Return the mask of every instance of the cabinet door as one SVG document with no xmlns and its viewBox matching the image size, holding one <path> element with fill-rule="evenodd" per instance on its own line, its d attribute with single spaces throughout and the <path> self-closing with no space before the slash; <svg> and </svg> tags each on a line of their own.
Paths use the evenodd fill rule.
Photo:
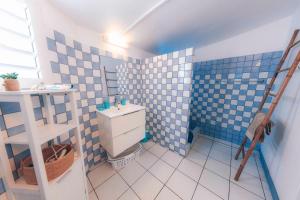
<svg viewBox="0 0 300 200">
<path fill-rule="evenodd" d="M 50 195 L 51 193 L 51 197 L 50 200 L 81 200 L 87 200 L 86 197 L 84 179 L 85 174 L 84 174 L 82 166 L 80 160 L 76 160 L 68 171 L 57 180 L 53 180 L 56 181 L 50 185 L 51 190 Z"/>
<path fill-rule="evenodd" d="M 141 126 L 144 126 L 145 124 L 145 110 L 142 110 L 138 111 L 130 113 L 120 116 L 116 117 L 111 119 L 111 125 L 112 137 L 115 137 L 129 131 Z"/>
</svg>

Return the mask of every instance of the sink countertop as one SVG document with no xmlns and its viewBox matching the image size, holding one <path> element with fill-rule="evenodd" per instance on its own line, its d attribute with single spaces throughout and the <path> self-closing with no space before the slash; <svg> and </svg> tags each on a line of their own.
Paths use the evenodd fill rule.
<svg viewBox="0 0 300 200">
<path fill-rule="evenodd" d="M 119 109 L 113 106 L 109 109 L 102 111 L 97 110 L 98 113 L 105 116 L 109 118 L 112 118 L 124 115 L 141 110 L 143 110 L 146 108 L 144 107 L 139 105 L 131 104 L 126 104 L 125 106 L 121 105 L 119 105 Z"/>
</svg>

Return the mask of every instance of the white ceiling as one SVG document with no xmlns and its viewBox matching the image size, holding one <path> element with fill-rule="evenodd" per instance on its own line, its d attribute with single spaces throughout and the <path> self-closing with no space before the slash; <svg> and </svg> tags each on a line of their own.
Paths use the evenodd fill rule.
<svg viewBox="0 0 300 200">
<path fill-rule="evenodd" d="M 287 16 L 291 14 L 299 4 L 299 0 L 165 0 L 167 1 L 159 0 L 50 0 L 55 6 L 74 19 L 77 23 L 102 33 L 112 30 L 125 31 L 129 28 L 128 35 L 131 39 L 131 44 L 135 46 L 154 53 L 163 53 L 191 46 L 199 46 L 218 41 L 235 35 L 251 29 L 258 26 Z M 137 25 L 136 21 L 141 19 L 142 19 Z"/>
</svg>

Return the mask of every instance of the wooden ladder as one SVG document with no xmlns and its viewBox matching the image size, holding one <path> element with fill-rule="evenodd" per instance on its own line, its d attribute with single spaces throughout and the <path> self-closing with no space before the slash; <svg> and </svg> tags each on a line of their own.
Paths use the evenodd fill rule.
<svg viewBox="0 0 300 200">
<path fill-rule="evenodd" d="M 299 44 L 300 40 L 295 42 L 300 29 L 295 30 L 285 51 L 278 65 L 277 65 L 275 73 L 266 89 L 261 103 L 258 109 L 258 112 L 262 111 L 264 105 L 269 95 L 273 97 L 272 102 L 269 109 L 261 123 L 255 131 L 255 135 L 246 154 L 244 148 L 247 142 L 247 136 L 245 135 L 239 148 L 236 154 L 235 159 L 237 160 L 242 151 L 243 159 L 234 178 L 237 182 L 248 160 L 252 154 L 264 131 L 264 130 L 272 115 L 288 84 L 291 78 L 298 66 L 300 61 L 300 52 L 299 50 L 290 68 L 281 69 L 292 48 Z M 273 86 L 276 79 L 279 73 L 283 72 L 288 70 L 288 72 L 280 86 L 279 90 L 278 90 L 277 94 L 271 93 L 272 86 Z"/>
</svg>

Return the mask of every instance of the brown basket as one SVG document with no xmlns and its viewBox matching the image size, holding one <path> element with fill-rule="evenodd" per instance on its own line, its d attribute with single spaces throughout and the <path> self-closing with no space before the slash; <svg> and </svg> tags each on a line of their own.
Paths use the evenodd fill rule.
<svg viewBox="0 0 300 200">
<path fill-rule="evenodd" d="M 73 164 L 74 158 L 74 151 L 71 145 L 69 144 L 67 145 L 52 145 L 55 150 L 55 151 L 59 151 L 62 147 L 66 147 L 67 151 L 66 155 L 56 160 L 48 162 L 45 162 L 51 157 L 53 157 L 54 153 L 53 149 L 50 147 L 48 147 L 42 150 L 48 181 L 50 181 L 56 178 L 64 173 Z M 37 183 L 32 160 L 30 155 L 29 157 L 27 157 L 21 161 L 21 171 L 25 180 L 27 184 L 36 185 L 37 185 Z"/>
</svg>

